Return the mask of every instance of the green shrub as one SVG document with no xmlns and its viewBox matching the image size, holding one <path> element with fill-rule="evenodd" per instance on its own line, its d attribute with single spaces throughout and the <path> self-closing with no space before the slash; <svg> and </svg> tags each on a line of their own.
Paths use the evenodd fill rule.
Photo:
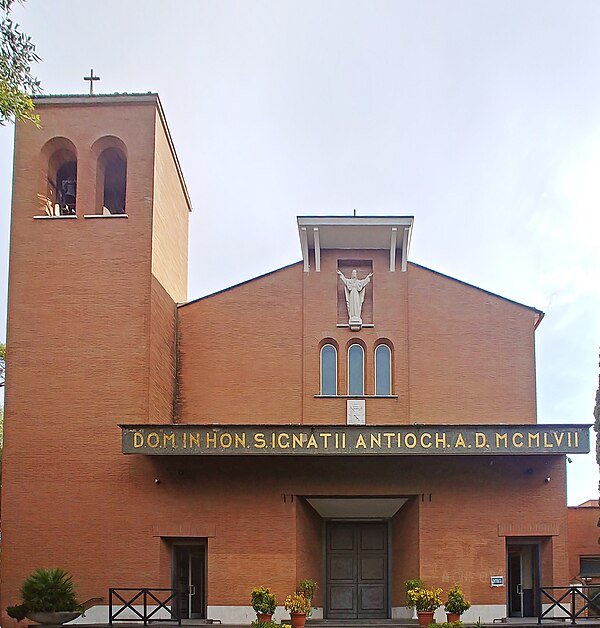
<svg viewBox="0 0 600 628">
<path fill-rule="evenodd" d="M 22 604 L 18 605 L 10 606 L 6 609 L 8 615 L 12 618 L 19 622 L 23 620 L 26 616 L 27 608 Z"/>
<path fill-rule="evenodd" d="M 251 602 L 254 612 L 266 614 L 274 614 L 276 607 L 276 600 L 275 595 L 270 593 L 270 589 L 261 585 L 251 590 Z"/>
<path fill-rule="evenodd" d="M 423 589 L 425 586 L 421 579 L 417 578 L 407 580 L 405 583 L 406 603 L 407 608 L 414 608 L 415 606 L 412 598 L 408 591 L 412 591 L 416 589 Z"/>
<path fill-rule="evenodd" d="M 462 621 L 458 621 L 454 622 L 451 622 L 435 623 L 430 624 L 428 628 L 464 628 L 464 625 Z"/>
<path fill-rule="evenodd" d="M 448 599 L 445 605 L 446 612 L 451 613 L 458 613 L 459 615 L 463 613 L 471 607 L 470 602 L 466 600 L 462 591 L 459 585 L 455 584 L 448 592 Z"/>
<path fill-rule="evenodd" d="M 315 580 L 309 579 L 303 579 L 299 584 L 299 592 L 303 593 L 308 600 L 312 602 L 315 593 L 318 588 L 318 584 Z"/>
<path fill-rule="evenodd" d="M 25 579 L 21 588 L 22 601 L 27 610 L 36 612 L 73 611 L 78 610 L 72 578 L 67 572 L 59 568 L 39 569 Z"/>
</svg>

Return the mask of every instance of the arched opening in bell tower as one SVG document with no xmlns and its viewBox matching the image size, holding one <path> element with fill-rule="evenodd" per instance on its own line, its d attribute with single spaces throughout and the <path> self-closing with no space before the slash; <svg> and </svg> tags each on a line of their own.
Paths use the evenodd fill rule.
<svg viewBox="0 0 600 628">
<path fill-rule="evenodd" d="M 93 152 L 97 155 L 96 184 L 96 202 L 95 213 L 107 215 L 127 213 L 126 206 L 127 176 L 127 153 L 125 145 L 119 138 L 112 136 L 107 136 L 98 140 L 93 147 Z"/>
<path fill-rule="evenodd" d="M 42 189 L 38 195 L 42 208 L 48 216 L 76 215 L 77 191 L 77 156 L 75 147 L 71 141 L 63 137 L 56 137 L 49 141 L 42 150 L 44 182 Z"/>
</svg>

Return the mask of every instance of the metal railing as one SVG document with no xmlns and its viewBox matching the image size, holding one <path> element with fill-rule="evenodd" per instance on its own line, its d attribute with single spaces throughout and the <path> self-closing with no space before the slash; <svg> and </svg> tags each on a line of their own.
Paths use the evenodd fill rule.
<svg viewBox="0 0 600 628">
<path fill-rule="evenodd" d="M 179 604 L 179 598 L 177 590 L 169 588 L 109 588 L 109 624 L 111 625 L 115 622 L 129 622 L 133 623 L 141 621 L 145 627 L 150 621 L 160 622 L 176 622 L 181 626 L 181 619 L 178 612 Z"/>
<path fill-rule="evenodd" d="M 540 587 L 540 609 L 538 617 L 538 624 L 541 624 L 543 619 L 570 620 L 573 625 L 577 619 L 600 616 L 600 586 L 572 585 L 560 587 Z M 558 615 L 553 615 L 558 608 Z M 544 605 L 548 606 L 544 611 Z"/>
</svg>

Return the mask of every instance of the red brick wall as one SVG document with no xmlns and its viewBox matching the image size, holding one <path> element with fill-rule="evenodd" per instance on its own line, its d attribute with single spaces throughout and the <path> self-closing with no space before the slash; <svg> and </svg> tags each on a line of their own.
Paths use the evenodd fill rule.
<svg viewBox="0 0 600 628">
<path fill-rule="evenodd" d="M 21 580 L 37 567 L 61 566 L 73 572 L 80 599 L 98 595 L 105 597 L 108 585 L 157 580 L 155 553 L 160 541 L 150 535 L 148 525 L 154 486 L 153 462 L 124 457 L 120 452 L 120 423 L 140 423 L 171 419 L 175 306 L 151 275 L 152 203 L 156 100 L 153 96 L 130 99 L 128 104 L 111 104 L 101 97 L 80 107 L 61 101 L 59 105 L 44 101 L 39 107 L 42 129 L 29 124 L 17 124 L 9 286 L 7 374 L 2 504 L 3 521 L 2 582 L 2 608 L 17 601 Z M 33 220 L 40 213 L 36 194 L 46 191 L 44 146 L 52 137 L 66 137 L 74 144 L 78 158 L 77 219 Z M 93 149 L 98 139 L 108 135 L 118 137 L 128 149 L 126 218 L 83 218 L 96 211 L 96 154 Z M 132 496 L 148 502 L 144 505 L 132 503 Z M 125 572 L 122 568 L 124 554 L 128 556 Z"/>
<path fill-rule="evenodd" d="M 443 423 L 535 423 L 534 311 L 410 263 L 408 272 L 389 273 L 389 255 L 384 251 L 351 251 L 351 257 L 358 262 L 361 257 L 373 261 L 373 328 L 363 328 L 359 334 L 337 326 L 338 261 L 350 257 L 347 251 L 323 251 L 320 273 L 303 273 L 300 265 L 289 267 L 180 308 L 182 421 L 187 422 L 331 423 L 345 423 L 347 401 L 343 398 L 315 398 L 319 393 L 319 349 L 326 338 L 338 346 L 338 394 L 346 392 L 347 348 L 358 338 L 365 347 L 365 393 L 374 395 L 374 349 L 382 339 L 393 346 L 393 392 L 398 398 L 369 398 L 365 404 L 368 424 Z"/>
<path fill-rule="evenodd" d="M 296 579 L 297 583 L 305 579 L 315 580 L 320 585 L 313 599 L 313 606 L 322 608 L 324 604 L 323 589 L 323 521 L 319 514 L 304 500 L 296 497 L 296 514 L 297 518 L 296 527 Z"/>
<path fill-rule="evenodd" d="M 259 461 L 244 459 L 157 459 L 153 472 L 163 481 L 155 487 L 148 476 L 143 493 L 131 492 L 132 502 L 141 506 L 135 509 L 147 524 L 171 534 L 174 521 L 193 522 L 199 531 L 204 529 L 209 537 L 209 605 L 245 604 L 251 587 L 261 583 L 271 586 L 280 600 L 295 588 L 302 577 L 314 577 L 322 586 L 323 558 L 320 547 L 320 522 L 298 496 L 359 496 L 372 495 L 413 497 L 395 517 L 392 526 L 393 603 L 397 605 L 405 579 L 419 574 L 430 586 L 450 587 L 460 581 L 468 598 L 475 604 L 505 604 L 506 589 L 490 589 L 489 576 L 506 574 L 506 539 L 499 526 L 509 526 L 530 538 L 551 522 L 559 534 L 549 554 L 543 549 L 543 583 L 547 585 L 566 582 L 566 551 L 555 543 L 565 535 L 566 511 L 561 507 L 560 491 L 543 481 L 549 472 L 558 486 L 564 478 L 561 456 L 463 458 L 439 457 L 432 461 L 421 458 L 335 459 L 330 460 L 271 458 Z M 148 538 L 145 547 L 146 559 L 158 570 L 158 547 Z M 135 550 L 130 549 L 121 571 L 124 578 L 130 573 L 128 560 Z M 136 460 L 143 465 L 144 457 L 131 457 Z"/>
<path fill-rule="evenodd" d="M 302 338 L 300 333 L 302 318 L 302 266 L 297 264 L 179 308 L 180 367 L 181 376 L 179 392 L 181 407 L 181 421 L 185 423 L 286 423 L 299 421 L 302 410 Z"/>
<path fill-rule="evenodd" d="M 392 592 L 392 606 L 406 605 L 404 585 L 408 579 L 418 578 L 420 574 L 419 525 L 419 506 L 422 496 L 412 496 L 392 519 L 392 576 L 394 585 Z"/>
<path fill-rule="evenodd" d="M 149 367 L 149 423 L 168 423 L 173 420 L 174 398 L 176 387 L 176 356 L 177 308 L 175 303 L 157 279 L 153 276 L 151 280 L 151 305 L 150 328 Z"/>
<path fill-rule="evenodd" d="M 600 518 L 600 508 L 596 506 L 594 507 L 571 507 L 567 509 L 568 529 L 568 551 L 569 561 L 568 572 L 570 581 L 575 581 L 580 572 L 580 556 L 600 556 L 600 547 L 598 541 L 600 537 L 600 529 L 597 524 Z"/>
<path fill-rule="evenodd" d="M 410 417 L 415 423 L 534 423 L 536 419 L 535 394 L 534 327 L 535 315 L 533 311 L 415 265 L 410 265 L 408 276 L 409 292 Z"/>
</svg>

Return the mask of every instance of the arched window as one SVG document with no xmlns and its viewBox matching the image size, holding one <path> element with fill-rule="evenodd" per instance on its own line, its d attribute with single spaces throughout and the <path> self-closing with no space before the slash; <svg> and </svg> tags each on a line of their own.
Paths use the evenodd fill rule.
<svg viewBox="0 0 600 628">
<path fill-rule="evenodd" d="M 358 344 L 354 344 L 349 347 L 348 354 L 348 395 L 364 395 L 364 350 L 362 346 Z"/>
<path fill-rule="evenodd" d="M 75 147 L 71 141 L 63 137 L 55 137 L 47 142 L 42 149 L 42 160 L 43 168 L 42 173 L 45 179 L 38 195 L 42 211 L 51 216 L 70 215 L 76 215 L 77 187 L 77 159 Z"/>
<path fill-rule="evenodd" d="M 337 395 L 337 350 L 332 344 L 326 344 L 321 348 L 320 357 L 320 371 L 321 375 L 320 388 L 320 395 Z"/>
<path fill-rule="evenodd" d="M 98 161 L 98 174 L 97 181 L 99 188 L 99 195 L 102 205 L 102 213 L 117 214 L 121 214 L 126 213 L 125 207 L 126 197 L 127 162 L 123 153 L 119 148 L 111 147 L 104 150 L 101 154 Z"/>
<path fill-rule="evenodd" d="M 388 396 L 392 394 L 391 390 L 391 351 L 390 347 L 384 344 L 381 344 L 376 347 L 375 354 L 375 395 Z"/>
</svg>

